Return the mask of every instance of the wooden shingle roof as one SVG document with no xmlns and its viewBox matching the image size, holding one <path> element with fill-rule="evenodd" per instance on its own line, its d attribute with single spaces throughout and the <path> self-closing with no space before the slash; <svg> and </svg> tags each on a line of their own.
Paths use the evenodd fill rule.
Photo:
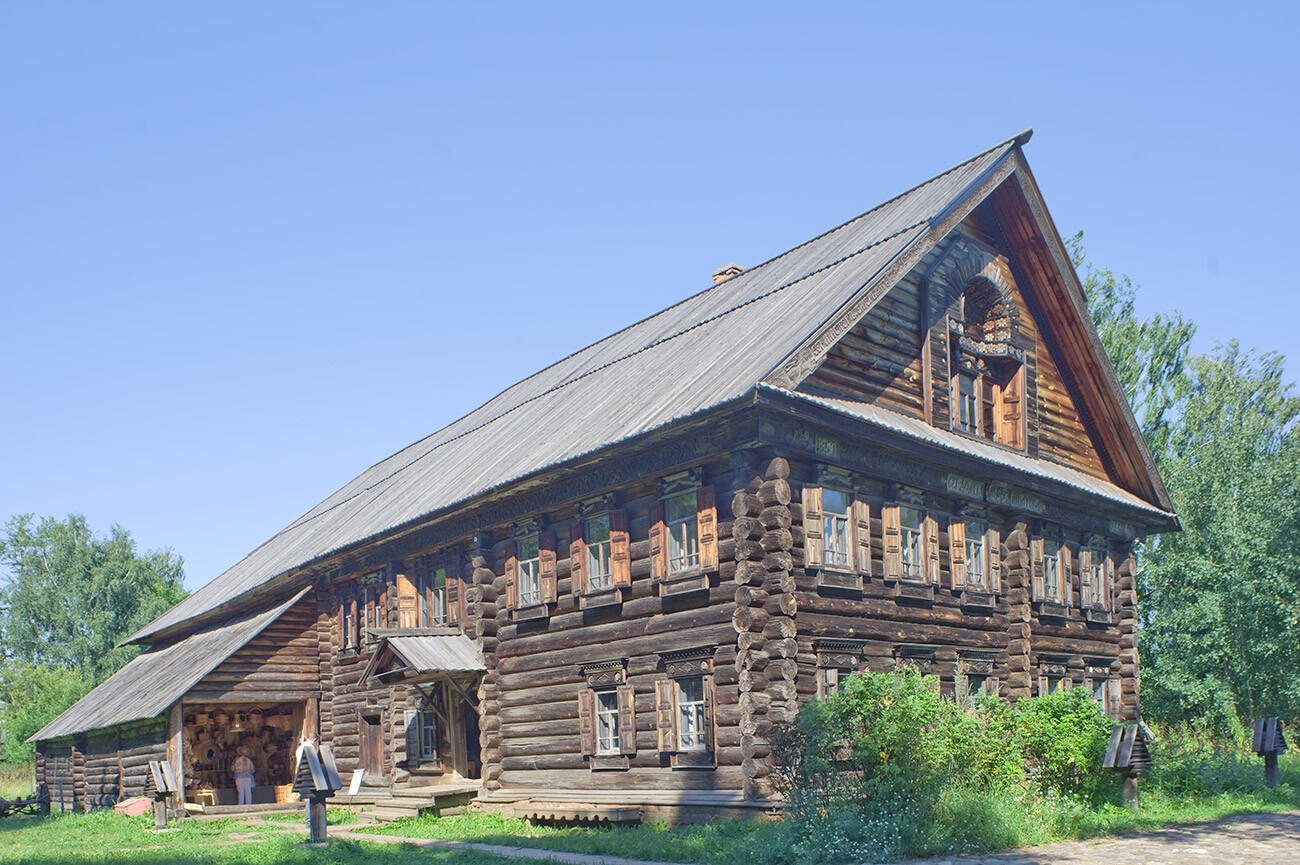
<svg viewBox="0 0 1300 865">
<path fill-rule="evenodd" d="M 310 590 L 302 589 L 282 603 L 268 610 L 249 612 L 192 634 L 174 643 L 142 653 L 27 740 L 42 741 L 156 716 L 163 712 L 204 677 L 273 622 Z"/>
<path fill-rule="evenodd" d="M 789 364 L 795 353 L 815 350 L 821 335 L 861 302 L 863 288 L 898 279 L 895 269 L 952 222 L 953 215 L 988 193 L 989 185 L 1021 164 L 1019 152 L 1028 132 L 993 147 L 816 238 L 630 326 L 512 386 L 470 414 L 366 470 L 222 574 L 131 637 L 132 642 L 174 630 L 195 617 L 207 617 L 235 599 L 326 556 L 456 506 L 532 474 L 744 396 Z"/>
</svg>

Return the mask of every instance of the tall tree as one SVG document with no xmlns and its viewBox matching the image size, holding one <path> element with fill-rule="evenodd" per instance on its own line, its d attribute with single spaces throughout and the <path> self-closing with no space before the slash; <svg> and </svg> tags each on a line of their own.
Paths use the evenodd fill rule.
<svg viewBox="0 0 1300 865">
<path fill-rule="evenodd" d="M 1230 342 L 1208 356 L 1191 356 L 1190 345 L 1196 327 L 1176 311 L 1140 320 L 1135 309 L 1137 287 L 1129 278 L 1088 264 L 1080 233 L 1070 241 L 1075 265 L 1081 271 L 1092 316 L 1179 513 L 1184 531 L 1159 536 L 1138 547 L 1137 593 L 1140 610 L 1144 713 L 1157 720 L 1202 719 L 1223 727 L 1235 716 L 1300 715 L 1300 528 L 1300 435 L 1296 425 L 1300 400 L 1283 378 L 1283 359 L 1277 355 L 1258 356 Z"/>
<path fill-rule="evenodd" d="M 1245 719 L 1274 714 L 1290 719 L 1300 716 L 1300 483 L 1300 428 L 1300 398 L 1283 379 L 1283 359 L 1277 354 L 1254 355 L 1230 341 L 1214 356 L 1192 357 L 1163 465 L 1164 476 L 1176 500 L 1185 531 L 1156 538 L 1146 549 L 1147 568 L 1139 585 L 1143 627 L 1142 645 L 1149 674 L 1144 680 L 1144 703 L 1152 715 L 1170 720 L 1196 716 L 1222 721 L 1234 710 Z"/>
<path fill-rule="evenodd" d="M 0 592 L 0 642 L 5 658 L 77 670 L 95 684 L 125 664 L 138 650 L 132 647 L 116 647 L 119 641 L 185 597 L 183 561 L 169 550 L 139 553 L 129 532 L 115 524 L 106 536 L 95 536 L 82 515 L 73 514 L 62 521 L 47 517 L 36 522 L 32 515 L 19 515 L 8 522 L 0 542 L 0 565 L 7 573 L 7 584 Z"/>
</svg>

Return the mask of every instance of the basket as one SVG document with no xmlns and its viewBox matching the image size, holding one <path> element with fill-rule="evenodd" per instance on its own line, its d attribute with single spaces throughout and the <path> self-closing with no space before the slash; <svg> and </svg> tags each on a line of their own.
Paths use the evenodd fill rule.
<svg viewBox="0 0 1300 865">
<path fill-rule="evenodd" d="M 285 803 L 294 801 L 299 797 L 294 793 L 292 784 L 285 784 L 274 786 L 275 794 L 275 801 L 278 803 Z"/>
</svg>

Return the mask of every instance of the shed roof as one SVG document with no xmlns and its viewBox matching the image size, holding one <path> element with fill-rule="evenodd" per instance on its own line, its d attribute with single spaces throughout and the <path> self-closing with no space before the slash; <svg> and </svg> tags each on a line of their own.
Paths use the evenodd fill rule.
<svg viewBox="0 0 1300 865">
<path fill-rule="evenodd" d="M 308 586 L 272 609 L 248 613 L 191 635 L 174 643 L 142 653 L 27 740 L 42 741 L 156 716 L 163 712 L 210 672 L 274 621 L 310 590 Z"/>
</svg>

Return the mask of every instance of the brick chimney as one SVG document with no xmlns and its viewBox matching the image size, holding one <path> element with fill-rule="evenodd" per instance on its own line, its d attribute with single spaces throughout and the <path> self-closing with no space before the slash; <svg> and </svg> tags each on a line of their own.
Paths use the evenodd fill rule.
<svg viewBox="0 0 1300 865">
<path fill-rule="evenodd" d="M 745 268 L 733 262 L 731 262 L 713 272 L 712 277 L 715 284 L 745 272 Z"/>
</svg>

